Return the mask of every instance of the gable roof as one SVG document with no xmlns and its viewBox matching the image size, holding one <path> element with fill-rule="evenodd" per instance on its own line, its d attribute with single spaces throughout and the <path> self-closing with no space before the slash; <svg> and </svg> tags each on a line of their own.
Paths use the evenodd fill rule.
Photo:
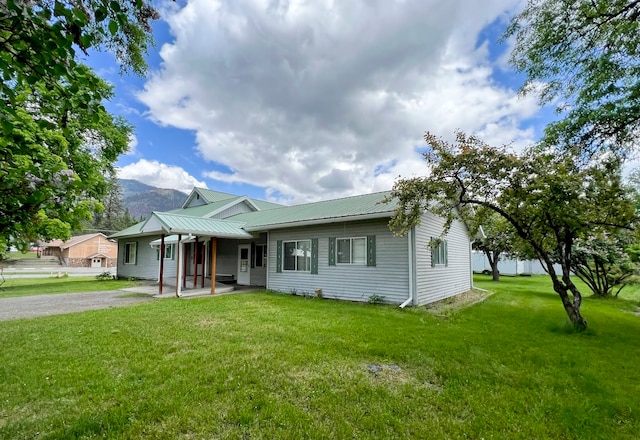
<svg viewBox="0 0 640 440">
<path fill-rule="evenodd" d="M 143 234 L 187 234 L 213 236 L 225 238 L 250 238 L 251 234 L 242 229 L 243 223 L 233 221 L 194 217 L 175 214 L 153 212 L 151 216 L 140 229 Z"/>
<path fill-rule="evenodd" d="M 45 247 L 56 247 L 62 249 L 67 249 L 71 247 L 75 246 L 83 242 L 99 236 L 104 239 L 108 241 L 106 235 L 102 233 L 93 233 L 89 234 L 85 234 L 72 237 L 68 240 L 64 242 L 61 240 L 53 240 L 47 243 L 42 243 L 38 245 Z"/>
<path fill-rule="evenodd" d="M 167 234 L 189 234 L 227 238 L 249 238 L 252 232 L 289 227 L 357 220 L 391 217 L 397 205 L 395 201 L 383 203 L 384 199 L 390 195 L 390 191 L 381 192 L 323 201 L 291 206 L 284 206 L 269 202 L 254 200 L 244 196 L 229 196 L 229 194 L 195 188 L 190 198 L 195 194 L 219 199 L 207 204 L 165 212 L 153 212 L 149 219 L 110 236 L 110 238 L 120 238 L 137 236 Z M 255 211 L 233 215 L 223 220 L 210 218 L 218 213 L 243 201 L 255 208 Z"/>
<path fill-rule="evenodd" d="M 245 222 L 244 229 L 250 231 L 327 223 L 361 219 L 390 217 L 398 204 L 394 201 L 385 204 L 383 201 L 391 192 L 382 192 L 349 197 L 291 206 L 275 208 L 268 210 L 241 214 L 231 217 L 230 220 Z"/>
<path fill-rule="evenodd" d="M 188 207 L 188 206 L 193 199 L 197 197 L 202 199 L 205 204 L 209 204 L 222 201 L 232 199 L 240 197 L 239 196 L 232 194 L 215 191 L 203 188 L 194 187 L 191 193 L 185 201 L 182 206 L 182 208 Z"/>
</svg>

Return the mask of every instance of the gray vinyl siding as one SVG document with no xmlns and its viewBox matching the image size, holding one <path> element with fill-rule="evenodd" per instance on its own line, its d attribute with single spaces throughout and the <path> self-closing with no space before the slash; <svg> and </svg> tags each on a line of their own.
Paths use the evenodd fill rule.
<svg viewBox="0 0 640 440">
<path fill-rule="evenodd" d="M 211 217 L 215 219 L 225 219 L 232 216 L 253 211 L 253 209 L 249 207 L 246 203 L 242 202 L 232 206 L 218 213 Z"/>
<path fill-rule="evenodd" d="M 155 240 L 160 239 L 160 236 L 149 236 L 147 237 L 140 237 L 129 239 L 122 239 L 118 241 L 118 276 L 122 278 L 134 277 L 139 279 L 158 280 L 159 261 L 157 259 L 156 248 L 151 248 L 150 243 Z M 137 242 L 137 255 L 135 264 L 124 264 L 124 256 L 125 244 L 131 242 Z M 167 266 L 171 266 L 171 264 L 165 264 L 165 278 L 167 275 Z M 166 260 L 165 263 L 172 260 Z"/>
<path fill-rule="evenodd" d="M 431 266 L 431 258 L 430 239 L 440 237 L 444 223 L 443 219 L 428 213 L 423 216 L 421 224 L 415 228 L 416 256 L 416 283 L 418 304 L 423 305 L 459 294 L 468 290 L 472 287 L 470 252 L 470 242 L 466 226 L 461 221 L 455 221 L 444 239 L 447 240 L 448 256 L 447 266 L 441 265 Z"/>
<path fill-rule="evenodd" d="M 337 223 L 327 225 L 309 226 L 279 230 L 272 230 L 269 235 L 268 258 L 268 289 L 285 293 L 312 293 L 317 289 L 322 289 L 323 297 L 357 301 L 367 301 L 372 294 L 384 296 L 384 301 L 390 303 L 403 303 L 409 296 L 408 243 L 407 237 L 396 237 L 388 230 L 388 219 Z M 372 236 L 376 236 L 376 266 L 338 264 L 334 266 L 328 266 L 329 237 L 343 238 Z M 318 238 L 318 273 L 285 271 L 276 272 L 277 241 L 284 241 L 313 239 Z"/>
</svg>

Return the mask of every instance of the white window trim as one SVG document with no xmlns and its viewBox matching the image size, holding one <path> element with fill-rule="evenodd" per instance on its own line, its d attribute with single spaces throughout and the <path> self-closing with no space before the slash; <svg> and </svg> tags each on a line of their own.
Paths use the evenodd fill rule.
<svg viewBox="0 0 640 440">
<path fill-rule="evenodd" d="M 124 262 L 123 264 L 128 265 L 134 265 L 136 264 L 137 256 L 137 242 L 126 242 L 124 248 L 125 255 Z M 131 248 L 132 247 L 134 248 L 133 259 L 133 261 L 128 261 L 130 252 L 127 251 L 127 247 Z"/>
<path fill-rule="evenodd" d="M 335 247 L 335 261 L 336 265 L 346 265 L 367 266 L 367 245 L 367 236 L 358 236 L 356 237 L 344 237 L 336 238 Z M 339 247 L 338 242 L 341 240 L 350 240 L 350 253 L 349 258 L 350 262 L 339 262 L 338 251 Z M 365 249 L 364 254 L 364 260 L 361 262 L 353 262 L 353 240 L 364 240 Z"/>
<path fill-rule="evenodd" d="M 432 266 L 447 266 L 448 254 L 447 256 L 448 251 L 447 240 L 443 239 L 439 239 L 437 247 L 433 248 L 432 257 L 437 256 L 438 257 L 433 259 L 437 261 L 432 261 Z"/>
<path fill-rule="evenodd" d="M 305 241 L 309 243 L 309 253 L 311 254 L 312 239 L 301 239 L 299 240 L 282 240 L 282 272 L 311 272 L 312 260 L 312 255 L 310 255 L 309 260 L 309 268 L 306 270 L 299 270 L 298 267 L 297 255 L 294 260 L 295 262 L 295 269 L 285 269 L 286 252 L 285 251 L 287 243 L 296 243 L 296 249 L 298 249 L 298 243 Z"/>
</svg>

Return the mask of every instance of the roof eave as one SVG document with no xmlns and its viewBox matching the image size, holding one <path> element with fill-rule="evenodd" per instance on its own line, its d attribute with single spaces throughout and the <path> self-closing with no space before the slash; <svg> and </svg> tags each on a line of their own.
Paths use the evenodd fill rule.
<svg viewBox="0 0 640 440">
<path fill-rule="evenodd" d="M 250 226 L 244 226 L 245 231 L 255 232 L 265 230 L 281 229 L 285 228 L 309 226 L 354 221 L 376 219 L 389 218 L 393 215 L 393 211 L 386 211 L 388 212 L 383 212 L 359 215 L 355 215 L 336 217 L 298 221 Z"/>
</svg>

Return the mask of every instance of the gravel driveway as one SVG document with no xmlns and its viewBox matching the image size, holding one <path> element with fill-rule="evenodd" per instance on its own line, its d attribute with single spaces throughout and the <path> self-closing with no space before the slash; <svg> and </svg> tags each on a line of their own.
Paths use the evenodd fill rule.
<svg viewBox="0 0 640 440">
<path fill-rule="evenodd" d="M 152 296 L 123 298 L 128 292 L 120 290 L 105 291 L 82 293 L 41 295 L 5 298 L 0 299 L 0 321 L 24 318 L 28 318 L 77 312 L 129 305 L 153 300 Z"/>
</svg>

